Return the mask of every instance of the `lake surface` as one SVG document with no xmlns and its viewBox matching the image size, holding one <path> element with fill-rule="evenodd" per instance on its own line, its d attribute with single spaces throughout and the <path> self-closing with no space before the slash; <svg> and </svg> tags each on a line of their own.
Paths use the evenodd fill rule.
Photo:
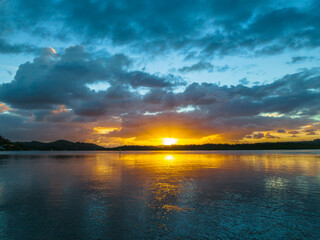
<svg viewBox="0 0 320 240">
<path fill-rule="evenodd" d="M 306 150 L 302 151 L 227 151 L 213 152 L 107 152 L 0 152 L 0 239 L 33 239 L 192 239 L 320 239 L 320 151 Z"/>
</svg>

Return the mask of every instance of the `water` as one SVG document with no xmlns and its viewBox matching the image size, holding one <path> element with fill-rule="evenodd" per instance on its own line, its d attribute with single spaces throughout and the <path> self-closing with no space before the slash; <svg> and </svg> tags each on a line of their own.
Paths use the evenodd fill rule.
<svg viewBox="0 0 320 240">
<path fill-rule="evenodd" d="M 320 151 L 235 151 L 213 152 L 128 152 L 120 154 L 117 152 L 0 152 L 0 239 L 33 239 L 204 239 L 320 239 Z"/>
</svg>

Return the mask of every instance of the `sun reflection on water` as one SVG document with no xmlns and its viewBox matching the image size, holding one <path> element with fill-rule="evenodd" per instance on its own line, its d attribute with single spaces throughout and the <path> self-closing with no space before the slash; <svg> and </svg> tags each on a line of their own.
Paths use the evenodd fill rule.
<svg viewBox="0 0 320 240">
<path fill-rule="evenodd" d="M 138 208 L 143 205 L 130 206 L 135 202 L 145 203 L 148 211 L 144 208 L 138 209 L 149 217 L 149 221 L 154 223 L 152 231 L 158 229 L 165 232 L 174 231 L 174 219 L 177 214 L 187 215 L 192 213 L 195 208 L 195 204 L 202 191 L 206 192 L 205 198 L 212 199 L 223 197 L 229 202 L 231 198 L 241 199 L 245 197 L 244 193 L 250 191 L 244 183 L 249 173 L 253 179 L 263 179 L 261 184 L 267 197 L 279 199 L 288 197 L 288 189 L 292 187 L 287 174 L 303 175 L 312 177 L 319 176 L 320 164 L 313 156 L 304 155 L 297 160 L 293 155 L 277 154 L 253 154 L 249 153 L 237 154 L 230 152 L 225 153 L 219 152 L 182 152 L 170 151 L 168 152 L 131 152 L 100 154 L 96 155 L 95 164 L 89 163 L 87 168 L 91 169 L 97 191 L 107 191 L 108 195 L 116 197 L 125 195 L 126 199 L 131 199 L 128 208 Z M 308 194 L 308 182 L 301 176 L 294 186 L 299 188 L 301 193 Z M 271 172 L 278 174 L 268 176 Z M 243 185 L 243 189 L 237 188 Z M 137 185 L 141 187 L 136 189 Z"/>
<path fill-rule="evenodd" d="M 172 161 L 175 159 L 172 155 L 166 155 L 164 158 L 165 160 Z"/>
</svg>

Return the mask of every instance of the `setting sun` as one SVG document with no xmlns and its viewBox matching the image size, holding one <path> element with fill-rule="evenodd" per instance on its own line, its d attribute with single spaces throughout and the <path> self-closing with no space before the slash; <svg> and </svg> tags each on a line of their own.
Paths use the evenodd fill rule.
<svg viewBox="0 0 320 240">
<path fill-rule="evenodd" d="M 161 139 L 163 140 L 163 145 L 173 145 L 177 143 L 178 141 L 178 139 L 172 138 L 165 138 Z"/>
</svg>

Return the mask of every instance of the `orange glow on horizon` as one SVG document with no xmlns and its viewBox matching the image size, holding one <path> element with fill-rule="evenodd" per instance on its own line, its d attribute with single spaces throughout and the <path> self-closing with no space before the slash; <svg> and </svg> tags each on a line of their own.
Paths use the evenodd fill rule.
<svg viewBox="0 0 320 240">
<path fill-rule="evenodd" d="M 122 128 L 110 127 L 111 128 L 103 127 L 94 127 L 93 129 L 94 133 L 101 134 L 108 134 L 114 131 L 120 131 L 121 129 Z"/>
<path fill-rule="evenodd" d="M 110 125 L 100 126 L 95 125 L 91 127 L 90 142 L 98 144 L 105 147 L 114 147 L 126 145 L 153 146 L 163 145 L 168 146 L 177 145 L 175 144 L 184 145 L 220 144 L 237 144 L 250 143 L 275 142 L 310 141 L 319 138 L 319 131 L 317 126 L 312 125 L 315 130 L 315 134 L 310 134 L 303 128 L 291 129 L 283 128 L 283 132 L 278 132 L 277 129 L 269 131 L 256 131 L 245 133 L 246 131 L 230 131 L 223 133 L 217 133 L 206 136 L 199 130 L 198 132 L 193 130 L 187 129 L 183 127 L 172 127 L 158 126 L 154 128 L 146 129 L 142 128 L 132 129 L 130 127 L 129 132 L 127 126 L 122 127 L 120 123 L 111 123 Z"/>
</svg>

